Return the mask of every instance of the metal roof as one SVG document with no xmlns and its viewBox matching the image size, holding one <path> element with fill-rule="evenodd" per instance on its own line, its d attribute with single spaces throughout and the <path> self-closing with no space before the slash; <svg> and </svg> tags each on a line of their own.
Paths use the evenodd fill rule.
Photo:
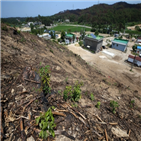
<svg viewBox="0 0 141 141">
<path fill-rule="evenodd" d="M 141 49 L 141 46 L 137 46 L 137 49 Z"/>
<path fill-rule="evenodd" d="M 115 38 L 112 42 L 114 42 L 124 44 L 126 45 L 128 42 L 128 40 L 118 39 Z"/>
<path fill-rule="evenodd" d="M 131 55 L 129 55 L 128 58 L 130 58 L 134 59 L 138 61 L 141 61 L 141 58 L 137 56 L 136 57 Z"/>
<path fill-rule="evenodd" d="M 91 33 L 90 35 L 95 39 L 97 37 L 95 35 Z"/>
</svg>

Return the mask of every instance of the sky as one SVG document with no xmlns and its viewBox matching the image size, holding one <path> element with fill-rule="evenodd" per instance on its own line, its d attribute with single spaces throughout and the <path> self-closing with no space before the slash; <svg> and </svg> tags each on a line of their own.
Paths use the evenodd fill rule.
<svg viewBox="0 0 141 141">
<path fill-rule="evenodd" d="M 119 0 L 86 0 L 88 1 L 84 0 L 62 0 L 50 1 L 46 0 L 42 1 L 33 0 L 29 1 L 23 0 L 24 1 L 16 0 L 18 1 L 6 0 L 2 0 L 1 3 L 1 16 L 2 18 L 15 17 L 34 17 L 39 15 L 44 16 L 50 16 L 60 12 L 61 11 L 67 10 L 84 9 L 92 6 L 99 3 L 114 4 L 114 3 L 122 1 L 123 0 L 118 1 Z M 133 4 L 141 3 L 141 0 L 124 0 L 124 1 L 128 3 Z"/>
</svg>

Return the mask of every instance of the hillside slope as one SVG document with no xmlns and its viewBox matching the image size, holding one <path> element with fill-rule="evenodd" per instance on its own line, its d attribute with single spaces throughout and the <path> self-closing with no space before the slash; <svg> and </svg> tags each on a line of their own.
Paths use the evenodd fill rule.
<svg viewBox="0 0 141 141">
<path fill-rule="evenodd" d="M 34 124 L 36 115 L 37 117 L 41 111 L 45 113 L 49 106 L 54 106 L 58 109 L 61 109 L 67 116 L 63 118 L 54 115 L 57 126 L 55 130 L 62 132 L 56 133 L 55 139 L 60 141 L 65 140 L 100 140 L 105 138 L 105 129 L 107 132 L 109 140 L 122 140 L 124 139 L 130 141 L 132 140 L 137 141 L 141 140 L 141 133 L 140 135 L 141 127 L 141 104 L 140 106 L 141 98 L 141 94 L 137 91 L 133 91 L 119 82 L 116 81 L 112 78 L 104 75 L 96 68 L 89 65 L 77 55 L 68 50 L 65 46 L 62 46 L 52 41 L 42 39 L 34 35 L 27 33 L 13 34 L 14 28 L 8 27 L 8 31 L 2 30 L 1 35 L 1 87 L 2 115 L 3 139 L 6 140 L 15 140 L 23 138 L 20 125 L 22 119 L 24 123 L 23 130 L 25 133 L 24 137 L 28 137 L 33 136 L 35 140 L 38 140 L 38 126 Z M 34 90 L 39 86 L 34 81 L 26 80 L 24 76 L 40 68 L 45 66 L 49 64 L 51 72 L 51 80 L 50 85 L 52 90 L 50 94 L 40 96 L 40 92 Z M 73 86 L 77 80 L 84 83 L 81 89 L 82 95 L 80 101 L 75 103 L 77 105 L 74 111 L 77 116 L 68 112 L 70 109 L 66 104 L 73 105 L 74 103 L 69 100 L 66 103 L 63 98 L 59 91 L 63 92 L 66 86 L 70 85 Z M 110 105 L 111 100 L 117 101 L 119 105 L 116 114 L 112 113 Z M 120 136 L 112 130 L 117 129 L 119 127 L 122 131 L 125 130 L 124 134 Z M 77 118 L 81 115 L 75 112 L 78 111 L 86 117 L 86 119 Z M 101 102 L 100 109 L 95 107 L 95 106 L 99 100 Z M 130 129 L 130 137 L 126 132 Z M 90 98 L 92 93 L 94 95 L 94 99 Z M 28 105 L 26 105 L 25 100 L 28 100 Z M 6 25 L 2 24 L 2 28 Z M 114 125 L 109 124 L 114 122 Z M 28 67 L 33 69 L 31 71 Z M 54 140 L 51 137 L 50 140 Z"/>
<path fill-rule="evenodd" d="M 93 23 L 95 22 L 99 24 L 116 24 L 120 22 L 122 23 L 140 21 L 141 8 L 141 4 L 129 4 L 125 2 L 119 2 L 112 5 L 104 4 L 100 4 L 94 5 L 88 8 L 82 10 L 78 9 L 74 10 L 68 10 L 62 11 L 52 16 L 50 16 L 57 20 L 58 19 L 70 19 L 70 21 L 75 22 L 73 21 L 80 23 Z"/>
</svg>

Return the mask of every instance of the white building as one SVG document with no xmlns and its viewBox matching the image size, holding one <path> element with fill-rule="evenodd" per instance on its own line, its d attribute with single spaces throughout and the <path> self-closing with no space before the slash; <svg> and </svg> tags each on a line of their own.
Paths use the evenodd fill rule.
<svg viewBox="0 0 141 141">
<path fill-rule="evenodd" d="M 141 57 L 137 57 L 130 55 L 128 57 L 128 61 L 132 63 L 136 64 L 136 65 L 141 67 Z"/>
<path fill-rule="evenodd" d="M 31 22 L 26 23 L 28 24 L 29 27 L 30 25 L 31 24 L 35 25 L 33 24 L 35 23 Z"/>
<path fill-rule="evenodd" d="M 70 20 L 68 19 L 66 19 L 65 22 L 70 22 Z"/>
</svg>

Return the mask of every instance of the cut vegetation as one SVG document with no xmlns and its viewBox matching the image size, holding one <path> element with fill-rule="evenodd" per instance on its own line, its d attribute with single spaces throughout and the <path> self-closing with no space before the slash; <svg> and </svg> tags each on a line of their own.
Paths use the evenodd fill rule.
<svg viewBox="0 0 141 141">
<path fill-rule="evenodd" d="M 85 140 L 91 141 L 92 140 L 115 140 L 141 141 L 141 136 L 140 132 L 141 130 L 141 95 L 140 91 L 131 89 L 121 82 L 116 80 L 108 75 L 104 75 L 95 64 L 91 66 L 78 55 L 68 50 L 68 48 L 50 40 L 45 40 L 37 36 L 26 33 L 20 32 L 20 34 L 13 34 L 14 28 L 1 24 L 2 28 L 7 30 L 1 31 L 1 78 L 1 124 L 1 139 L 7 141 L 21 140 L 25 141 L 32 138 L 34 140 L 41 140 L 41 138 L 46 138 L 51 141 L 74 140 L 80 141 Z"/>
</svg>

